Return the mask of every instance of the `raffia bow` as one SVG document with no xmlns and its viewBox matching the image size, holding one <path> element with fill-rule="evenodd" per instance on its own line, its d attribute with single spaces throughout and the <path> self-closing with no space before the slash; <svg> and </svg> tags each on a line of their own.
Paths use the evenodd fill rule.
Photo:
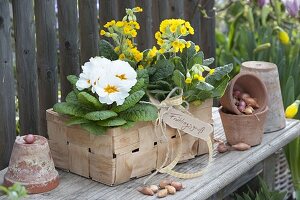
<svg viewBox="0 0 300 200">
<path fill-rule="evenodd" d="M 209 154 L 209 158 L 208 165 L 203 169 L 197 172 L 193 173 L 182 173 L 174 171 L 173 169 L 179 161 L 181 157 L 182 153 L 182 138 L 180 130 L 176 128 L 179 139 L 179 144 L 178 151 L 174 160 L 169 164 L 165 166 L 169 158 L 170 150 L 170 144 L 166 135 L 167 124 L 163 121 L 164 116 L 169 110 L 169 109 L 173 107 L 191 115 L 188 111 L 189 106 L 188 102 L 184 101 L 182 97 L 183 95 L 183 89 L 176 87 L 169 93 L 165 100 L 161 102 L 157 100 L 150 96 L 150 100 L 152 105 L 156 106 L 159 110 L 158 117 L 155 124 L 155 132 L 158 138 L 157 132 L 157 128 L 161 129 L 163 139 L 162 141 L 168 142 L 167 149 L 167 153 L 164 161 L 162 165 L 144 181 L 144 185 L 155 175 L 159 172 L 166 173 L 175 177 L 185 179 L 197 177 L 202 175 L 212 161 L 212 157 L 213 153 L 212 143 L 210 138 L 205 139 L 208 146 Z M 172 97 L 177 91 L 179 91 L 179 94 Z M 186 107 L 182 106 L 183 103 L 185 103 Z"/>
</svg>

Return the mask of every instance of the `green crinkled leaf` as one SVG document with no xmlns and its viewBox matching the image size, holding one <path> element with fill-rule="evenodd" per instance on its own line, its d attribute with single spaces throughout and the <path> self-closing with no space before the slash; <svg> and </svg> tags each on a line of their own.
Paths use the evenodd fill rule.
<svg viewBox="0 0 300 200">
<path fill-rule="evenodd" d="M 200 82 L 198 83 L 197 83 L 196 87 L 198 90 L 209 91 L 213 90 L 214 88 L 215 87 L 211 85 L 208 83 L 204 82 Z"/>
<path fill-rule="evenodd" d="M 76 85 L 77 81 L 78 81 L 78 77 L 74 75 L 69 75 L 68 74 L 67 79 L 72 85 Z"/>
<path fill-rule="evenodd" d="M 125 100 L 123 104 L 112 109 L 115 112 L 121 112 L 128 109 L 129 108 L 130 108 L 137 104 L 145 94 L 146 93 L 142 90 L 135 92 L 128 96 Z"/>
<path fill-rule="evenodd" d="M 135 124 L 135 122 L 131 121 L 126 121 L 128 122 L 120 127 L 127 129 L 132 128 Z"/>
<path fill-rule="evenodd" d="M 229 65 L 225 65 L 220 67 L 215 68 L 215 70 L 213 74 L 212 75 L 208 75 L 205 80 L 206 82 L 211 84 L 212 85 L 216 86 L 216 82 L 222 80 L 224 76 L 228 76 L 228 74 L 232 71 L 233 67 L 233 65 L 231 64 L 227 64 Z"/>
<path fill-rule="evenodd" d="M 169 82 L 162 80 L 160 80 L 155 83 L 161 87 L 159 88 L 163 88 L 161 89 L 166 90 L 170 91 L 174 88 L 172 86 Z"/>
<path fill-rule="evenodd" d="M 219 98 L 223 96 L 229 81 L 230 81 L 230 77 L 228 76 L 224 77 L 217 85 L 213 90 L 212 97 L 215 98 Z"/>
<path fill-rule="evenodd" d="M 109 119 L 102 121 L 97 122 L 98 125 L 106 127 L 110 127 L 121 126 L 127 123 L 127 121 L 121 118 L 112 118 L 114 119 Z"/>
<path fill-rule="evenodd" d="M 147 85 L 149 82 L 149 73 L 147 69 L 143 69 L 141 70 L 137 70 L 137 79 L 139 80 L 140 79 L 144 79 L 145 84 Z"/>
<path fill-rule="evenodd" d="M 175 84 L 175 85 L 181 88 L 184 88 L 185 82 L 185 77 L 179 70 L 175 70 L 173 73 L 172 81 L 173 80 Z"/>
<path fill-rule="evenodd" d="M 78 93 L 77 97 L 79 102 L 87 106 L 92 107 L 97 109 L 101 109 L 103 106 L 99 101 L 97 98 L 90 94 L 86 92 L 81 92 L 79 93 Z"/>
<path fill-rule="evenodd" d="M 196 54 L 195 45 L 192 41 L 191 44 L 190 48 L 184 48 L 182 53 L 180 57 L 181 57 L 183 66 L 187 66 L 190 59 Z"/>
<path fill-rule="evenodd" d="M 135 106 L 121 113 L 120 114 L 121 117 L 126 120 L 135 121 L 151 121 L 156 119 L 158 115 L 157 113 L 157 109 L 155 106 L 148 104 L 142 104 L 140 103 Z"/>
<path fill-rule="evenodd" d="M 132 88 L 130 92 L 131 94 L 140 90 L 145 90 L 146 88 L 145 79 L 144 78 L 140 78 L 137 82 Z"/>
<path fill-rule="evenodd" d="M 174 64 L 169 60 L 163 59 L 165 60 L 159 60 L 152 66 L 156 68 L 156 69 L 155 73 L 151 76 L 150 77 L 151 82 L 165 79 L 170 76 L 171 76 L 174 70 Z"/>
<path fill-rule="evenodd" d="M 192 57 L 190 59 L 187 66 L 188 66 L 189 69 L 192 68 L 193 65 L 198 64 L 203 64 L 204 55 L 202 51 L 201 51 L 197 53 Z"/>
<path fill-rule="evenodd" d="M 213 57 L 211 58 L 210 58 L 203 60 L 203 65 L 208 66 L 213 63 L 215 59 Z"/>
<path fill-rule="evenodd" d="M 90 121 L 81 117 L 75 117 L 70 119 L 66 122 L 67 127 L 68 126 L 75 125 L 86 123 L 89 123 Z"/>
<path fill-rule="evenodd" d="M 101 135 L 105 134 L 106 129 L 107 128 L 103 127 L 100 126 L 95 123 L 91 123 L 93 122 L 89 123 L 81 124 L 81 127 L 90 133 L 96 135 Z"/>
<path fill-rule="evenodd" d="M 116 60 L 118 59 L 118 55 L 115 52 L 113 47 L 110 43 L 105 40 L 100 40 L 99 45 L 99 52 L 100 56 L 102 56 L 108 59 L 112 60 Z"/>
<path fill-rule="evenodd" d="M 179 57 L 177 56 L 172 59 L 172 60 L 175 66 L 175 70 L 179 70 L 181 73 L 185 74 L 185 70 L 186 71 L 182 63 L 182 59 Z"/>
<path fill-rule="evenodd" d="M 65 101 L 69 103 L 78 104 L 79 103 L 77 97 L 76 93 L 73 91 L 72 91 L 67 95 L 65 100 L 67 100 Z"/>
<path fill-rule="evenodd" d="M 88 111 L 84 108 L 79 105 L 66 102 L 60 102 L 62 103 L 58 103 L 53 106 L 53 110 L 58 113 L 63 114 L 74 116 L 81 117 L 85 115 Z"/>
<path fill-rule="evenodd" d="M 108 110 L 103 110 L 105 111 L 95 111 L 87 113 L 84 117 L 86 119 L 94 121 L 104 120 L 109 118 L 118 116 L 118 114 L 116 112 Z"/>
</svg>

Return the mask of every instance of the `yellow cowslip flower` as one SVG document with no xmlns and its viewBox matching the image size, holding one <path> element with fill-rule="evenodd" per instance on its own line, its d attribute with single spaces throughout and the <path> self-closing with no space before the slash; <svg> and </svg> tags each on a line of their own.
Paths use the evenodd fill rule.
<svg viewBox="0 0 300 200">
<path fill-rule="evenodd" d="M 186 44 L 186 48 L 190 48 L 191 44 L 191 42 L 189 40 Z"/>
<path fill-rule="evenodd" d="M 191 26 L 188 30 L 191 35 L 194 35 L 194 28 L 192 27 Z"/>
<path fill-rule="evenodd" d="M 150 50 L 149 51 L 148 56 L 151 58 L 155 57 L 157 53 L 158 50 L 157 49 L 154 45 L 153 48 Z"/>
<path fill-rule="evenodd" d="M 131 27 L 129 26 L 125 26 L 124 29 L 123 29 L 125 34 L 131 34 Z"/>
<path fill-rule="evenodd" d="M 137 50 L 136 46 L 135 48 L 131 49 L 131 53 L 133 54 L 134 59 L 138 62 L 142 60 L 143 58 L 143 53 L 142 53 L 138 50 Z"/>
<path fill-rule="evenodd" d="M 134 12 L 143 12 L 143 9 L 140 7 L 136 7 L 132 9 Z"/>
<path fill-rule="evenodd" d="M 100 31 L 100 35 L 105 35 L 106 31 L 102 30 Z"/>
<path fill-rule="evenodd" d="M 121 21 L 117 21 L 116 24 L 117 27 L 123 27 L 125 24 L 125 22 Z"/>
<path fill-rule="evenodd" d="M 185 22 L 185 24 L 184 24 L 187 29 L 191 28 L 190 22 Z"/>
<path fill-rule="evenodd" d="M 173 25 L 170 26 L 170 31 L 173 33 L 175 33 L 177 29 L 177 26 Z"/>
<path fill-rule="evenodd" d="M 125 58 L 125 53 L 124 55 L 123 53 L 119 55 L 119 59 L 122 60 L 126 59 Z"/>
<path fill-rule="evenodd" d="M 209 74 L 212 75 L 215 71 L 215 69 L 210 69 Z"/>
<path fill-rule="evenodd" d="M 161 32 L 157 31 L 155 34 L 155 38 L 158 40 L 162 39 L 161 38 Z"/>
<path fill-rule="evenodd" d="M 144 68 L 144 66 L 142 65 L 138 65 L 138 70 L 143 70 Z"/>
<path fill-rule="evenodd" d="M 193 77 L 193 79 L 198 80 L 200 75 L 198 74 L 194 74 Z"/>
<path fill-rule="evenodd" d="M 125 41 L 129 48 L 133 48 L 134 45 L 133 44 L 131 40 L 130 39 L 126 39 Z"/>
<path fill-rule="evenodd" d="M 120 50 L 120 46 L 116 46 L 114 49 L 115 52 L 119 52 Z"/>
<path fill-rule="evenodd" d="M 297 114 L 300 102 L 300 100 L 296 100 L 296 101 L 286 108 L 285 114 L 286 118 L 294 118 L 296 115 Z"/>
<path fill-rule="evenodd" d="M 111 20 L 113 21 L 108 22 L 103 26 L 106 28 L 113 26 L 116 22 L 115 21 L 115 20 Z"/>
<path fill-rule="evenodd" d="M 192 82 L 192 78 L 189 77 L 185 79 L 185 83 L 190 84 Z"/>
<path fill-rule="evenodd" d="M 165 43 L 164 42 L 162 39 L 158 39 L 160 40 L 157 40 L 157 44 L 161 46 Z"/>
<path fill-rule="evenodd" d="M 203 76 L 199 76 L 198 79 L 198 81 L 203 82 L 205 82 L 205 78 Z"/>
<path fill-rule="evenodd" d="M 187 31 L 186 27 L 184 26 L 183 25 L 180 29 L 180 33 L 183 35 L 186 35 Z"/>
<path fill-rule="evenodd" d="M 197 53 L 200 49 L 199 45 L 195 45 L 195 49 Z"/>
<path fill-rule="evenodd" d="M 288 33 L 282 30 L 281 29 L 278 33 L 278 37 L 281 43 L 285 45 L 289 44 L 289 37 Z"/>
<path fill-rule="evenodd" d="M 130 34 L 131 34 L 132 37 L 136 37 L 137 36 L 137 32 L 135 30 L 131 30 Z"/>
<path fill-rule="evenodd" d="M 180 52 L 183 52 L 184 47 L 185 49 L 185 44 L 182 42 L 180 42 L 179 45 Z"/>
<path fill-rule="evenodd" d="M 159 51 L 160 55 L 161 54 L 165 53 L 165 49 L 163 48 L 162 47 Z"/>
</svg>

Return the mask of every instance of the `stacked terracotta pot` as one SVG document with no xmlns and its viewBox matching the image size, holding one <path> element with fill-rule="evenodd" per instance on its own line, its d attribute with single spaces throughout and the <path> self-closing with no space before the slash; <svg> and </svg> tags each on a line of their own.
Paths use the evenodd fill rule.
<svg viewBox="0 0 300 200">
<path fill-rule="evenodd" d="M 264 125 L 266 118 L 268 110 L 268 97 L 266 88 L 263 82 L 256 75 L 249 73 L 241 73 L 231 80 L 226 90 L 224 95 L 220 101 L 222 106 L 219 110 L 225 133 L 227 141 L 231 146 L 236 144 L 243 143 L 253 146 L 257 145 L 261 143 L 264 131 Z"/>
</svg>

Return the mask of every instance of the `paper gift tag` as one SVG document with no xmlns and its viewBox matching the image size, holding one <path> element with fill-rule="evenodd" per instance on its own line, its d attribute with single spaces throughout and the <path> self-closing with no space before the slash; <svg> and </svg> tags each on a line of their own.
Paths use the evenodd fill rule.
<svg viewBox="0 0 300 200">
<path fill-rule="evenodd" d="M 169 108 L 167 111 L 163 112 L 163 116 L 162 118 L 163 122 L 173 128 L 178 129 L 193 136 L 201 139 L 206 141 L 210 136 L 210 134 L 213 130 L 213 128 L 211 124 L 202 121 L 188 114 L 181 112 L 181 111 L 174 108 Z"/>
</svg>

